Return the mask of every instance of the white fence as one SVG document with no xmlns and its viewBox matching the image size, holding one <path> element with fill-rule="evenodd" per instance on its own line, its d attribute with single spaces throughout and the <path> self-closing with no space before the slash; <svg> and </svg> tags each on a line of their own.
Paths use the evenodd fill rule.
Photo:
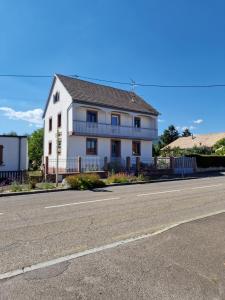
<svg viewBox="0 0 225 300">
<path fill-rule="evenodd" d="M 183 174 L 183 175 L 187 174 L 191 174 L 195 172 L 196 168 L 196 158 L 192 157 L 177 157 L 173 159 L 173 170 L 174 174 Z"/>
</svg>

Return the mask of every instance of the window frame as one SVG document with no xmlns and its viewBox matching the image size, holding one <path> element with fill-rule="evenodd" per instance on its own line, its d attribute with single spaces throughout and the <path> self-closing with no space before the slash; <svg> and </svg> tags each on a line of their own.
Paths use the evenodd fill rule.
<svg viewBox="0 0 225 300">
<path fill-rule="evenodd" d="M 120 118 L 120 114 L 115 113 L 111 113 L 111 125 L 114 126 L 120 126 L 121 122 Z M 112 121 L 114 116 L 117 117 L 118 123 L 117 125 L 113 124 L 113 122 Z"/>
<path fill-rule="evenodd" d="M 52 130 L 52 126 L 53 122 L 52 117 L 49 117 L 48 128 L 49 132 L 53 131 Z M 50 125 L 51 123 L 51 127 Z"/>
<path fill-rule="evenodd" d="M 3 165 L 4 161 L 3 163 L 3 152 L 4 146 L 2 145 L 0 145 L 0 166 Z"/>
<path fill-rule="evenodd" d="M 137 128 L 141 128 L 141 119 L 140 117 L 135 116 L 134 119 L 134 127 Z M 139 124 L 140 126 L 135 126 L 136 119 L 137 120 L 139 120 Z"/>
<path fill-rule="evenodd" d="M 141 141 L 133 140 L 132 143 L 132 156 L 141 156 Z M 139 151 L 135 153 L 133 150 L 134 146 L 135 143 L 136 145 L 139 144 Z"/>
<path fill-rule="evenodd" d="M 57 114 L 57 128 L 61 128 L 62 126 L 62 113 L 61 112 Z M 59 123 L 59 116 L 60 118 L 60 126 Z"/>
<path fill-rule="evenodd" d="M 52 155 L 52 141 L 49 141 L 48 144 L 48 155 Z"/>
<path fill-rule="evenodd" d="M 54 104 L 58 102 L 59 102 L 60 98 L 60 92 L 58 91 L 56 91 L 54 95 L 53 93 L 53 102 Z"/>
<path fill-rule="evenodd" d="M 86 113 L 86 122 L 91 123 L 98 123 L 98 111 L 92 110 L 87 110 Z M 96 121 L 90 121 L 88 120 L 88 116 L 89 112 L 91 114 L 95 114 L 96 116 Z"/>
<path fill-rule="evenodd" d="M 86 138 L 86 155 L 98 155 L 98 139 L 96 138 Z M 89 151 L 90 148 L 88 148 L 88 142 L 91 142 L 89 141 L 94 141 L 95 143 L 95 153 Z"/>
</svg>

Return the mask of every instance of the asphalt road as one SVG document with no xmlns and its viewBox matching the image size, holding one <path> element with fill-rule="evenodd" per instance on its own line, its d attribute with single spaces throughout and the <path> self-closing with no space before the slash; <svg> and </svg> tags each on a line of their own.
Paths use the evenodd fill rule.
<svg viewBox="0 0 225 300">
<path fill-rule="evenodd" d="M 225 177 L 212 178 L 116 187 L 95 191 L 74 192 L 70 191 L 26 196 L 6 197 L 0 199 L 0 299 L 211 299 L 225 299 L 225 209 Z M 23 271 L 22 275 L 16 275 Z"/>
</svg>

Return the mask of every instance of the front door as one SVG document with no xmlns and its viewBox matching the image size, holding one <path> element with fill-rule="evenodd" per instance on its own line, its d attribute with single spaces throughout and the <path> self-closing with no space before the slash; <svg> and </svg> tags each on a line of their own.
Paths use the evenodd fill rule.
<svg viewBox="0 0 225 300">
<path fill-rule="evenodd" d="M 111 140 L 111 157 L 116 158 L 122 157 L 121 156 L 121 141 L 119 140 Z"/>
</svg>

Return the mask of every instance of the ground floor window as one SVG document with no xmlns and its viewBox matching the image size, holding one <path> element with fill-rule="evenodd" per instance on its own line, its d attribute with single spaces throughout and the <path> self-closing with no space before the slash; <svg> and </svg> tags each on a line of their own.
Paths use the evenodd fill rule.
<svg viewBox="0 0 225 300">
<path fill-rule="evenodd" d="M 121 141 L 119 140 L 111 140 L 111 157 L 117 158 L 121 156 Z"/>
<path fill-rule="evenodd" d="M 49 142 L 48 147 L 48 154 L 51 155 L 52 153 L 52 142 Z"/>
<path fill-rule="evenodd" d="M 87 138 L 86 143 L 86 154 L 89 155 L 97 155 L 97 139 L 93 138 Z"/>
<path fill-rule="evenodd" d="M 140 156 L 141 154 L 141 142 L 139 141 L 132 141 L 132 155 Z"/>
<path fill-rule="evenodd" d="M 3 164 L 3 145 L 0 145 L 0 165 Z"/>
</svg>

